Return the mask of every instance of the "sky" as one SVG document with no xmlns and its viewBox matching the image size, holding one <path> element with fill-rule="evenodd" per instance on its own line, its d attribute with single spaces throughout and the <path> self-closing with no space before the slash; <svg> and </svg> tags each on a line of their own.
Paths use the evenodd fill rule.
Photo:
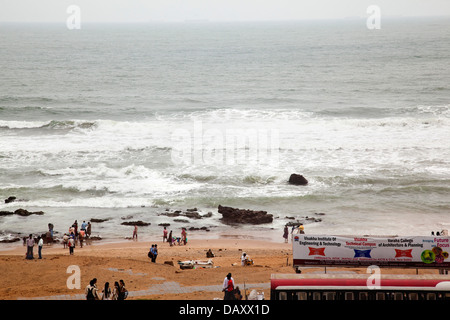
<svg viewBox="0 0 450 320">
<path fill-rule="evenodd" d="M 0 0 L 0 22 L 65 22 L 70 14 L 66 9 L 73 4 L 79 7 L 82 21 L 87 22 L 157 22 L 162 21 L 171 22 L 191 20 L 226 21 L 257 21 L 290 20 L 368 18 L 367 8 L 371 5 L 377 5 L 381 11 L 381 17 L 450 16 L 450 0 Z"/>
</svg>

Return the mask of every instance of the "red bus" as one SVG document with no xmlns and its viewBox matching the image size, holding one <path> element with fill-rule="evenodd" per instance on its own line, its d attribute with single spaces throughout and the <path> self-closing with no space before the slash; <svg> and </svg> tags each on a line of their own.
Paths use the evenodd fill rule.
<svg viewBox="0 0 450 320">
<path fill-rule="evenodd" d="M 354 274 L 272 274 L 271 279 L 271 289 L 270 300 L 318 300 L 450 300 L 450 277 L 445 275 L 380 275 L 380 279 L 376 286 L 371 284 L 368 280 L 370 275 Z"/>
</svg>

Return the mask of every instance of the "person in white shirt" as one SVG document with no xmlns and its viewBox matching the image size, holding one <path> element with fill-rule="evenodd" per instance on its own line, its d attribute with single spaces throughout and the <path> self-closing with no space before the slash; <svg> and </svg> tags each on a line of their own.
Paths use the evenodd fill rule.
<svg viewBox="0 0 450 320">
<path fill-rule="evenodd" d="M 39 259 L 42 259 L 42 249 L 44 242 L 43 244 L 43 239 L 40 235 L 38 238 L 39 242 L 38 240 L 38 251 Z"/>
<path fill-rule="evenodd" d="M 234 300 L 234 296 L 233 296 L 235 285 L 234 280 L 232 277 L 231 273 L 228 273 L 224 280 L 223 285 L 223 292 L 225 292 L 224 299 L 225 300 Z"/>
</svg>

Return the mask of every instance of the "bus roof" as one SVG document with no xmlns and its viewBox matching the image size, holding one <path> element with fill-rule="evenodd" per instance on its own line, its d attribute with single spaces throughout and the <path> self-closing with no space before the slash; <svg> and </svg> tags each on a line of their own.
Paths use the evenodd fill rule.
<svg viewBox="0 0 450 320">
<path fill-rule="evenodd" d="M 356 274 L 271 274 L 271 288 L 275 289 L 279 287 L 288 288 L 314 287 L 319 288 L 339 287 L 346 288 L 367 287 L 370 275 Z M 379 286 L 384 287 L 424 288 L 437 288 L 446 290 L 450 288 L 450 277 L 447 275 L 409 275 L 390 274 L 386 275 L 380 275 L 380 281 Z"/>
</svg>

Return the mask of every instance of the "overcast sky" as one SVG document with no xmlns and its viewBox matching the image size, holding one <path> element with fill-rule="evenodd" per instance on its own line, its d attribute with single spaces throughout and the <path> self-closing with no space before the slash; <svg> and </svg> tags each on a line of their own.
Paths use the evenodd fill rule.
<svg viewBox="0 0 450 320">
<path fill-rule="evenodd" d="M 66 11 L 70 5 L 77 5 L 80 9 L 82 22 L 137 22 L 198 20 L 221 21 L 289 20 L 318 19 L 364 18 L 368 17 L 366 10 L 371 5 L 376 5 L 380 7 L 382 17 L 401 16 L 407 17 L 414 16 L 450 16 L 450 0 L 0 0 L 0 21 L 39 22 L 65 22 L 69 15 Z"/>
</svg>

